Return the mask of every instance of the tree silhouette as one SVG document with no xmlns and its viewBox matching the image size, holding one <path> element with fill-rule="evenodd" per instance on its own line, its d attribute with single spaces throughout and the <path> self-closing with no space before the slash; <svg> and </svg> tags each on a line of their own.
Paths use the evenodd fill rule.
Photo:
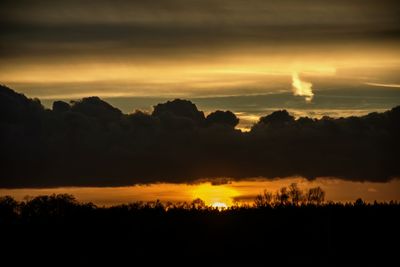
<svg viewBox="0 0 400 267">
<path fill-rule="evenodd" d="M 277 203 L 277 204 L 281 205 L 285 205 L 289 204 L 289 198 L 290 200 L 289 194 L 287 188 L 288 187 L 282 187 L 281 189 L 277 191 L 275 195 L 275 199 Z"/>
<path fill-rule="evenodd" d="M 0 223 L 3 221 L 10 221 L 16 219 L 18 210 L 19 203 L 10 196 L 2 196 L 4 197 L 0 197 Z"/>
<path fill-rule="evenodd" d="M 206 208 L 206 204 L 205 203 L 202 199 L 198 198 L 197 198 L 193 200 L 191 204 L 191 208 L 197 210 L 202 210 Z"/>
<path fill-rule="evenodd" d="M 320 187 L 316 187 L 314 188 L 310 188 L 307 193 L 306 196 L 307 203 L 311 204 L 315 204 L 319 205 L 320 204 L 324 201 L 325 197 L 325 192 Z"/>
<path fill-rule="evenodd" d="M 302 202 L 304 198 L 302 190 L 300 190 L 296 183 L 292 183 L 289 187 L 289 190 L 288 194 L 291 200 L 292 204 L 297 205 L 301 202 Z"/>
<path fill-rule="evenodd" d="M 254 206 L 258 208 L 265 207 L 270 207 L 273 201 L 273 197 L 274 197 L 272 193 L 267 191 L 268 190 L 264 190 L 263 194 L 261 194 L 257 195 L 254 201 Z"/>
</svg>

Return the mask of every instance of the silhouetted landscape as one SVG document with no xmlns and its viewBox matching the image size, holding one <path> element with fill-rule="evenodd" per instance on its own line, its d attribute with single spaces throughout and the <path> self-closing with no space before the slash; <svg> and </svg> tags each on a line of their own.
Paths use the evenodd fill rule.
<svg viewBox="0 0 400 267">
<path fill-rule="evenodd" d="M 19 202 L 8 196 L 0 197 L 0 225 L 2 241 L 10 251 L 23 245 L 29 253 L 46 253 L 46 257 L 56 260 L 68 251 L 66 262 L 82 259 L 91 262 L 118 262 L 124 260 L 153 263 L 163 259 L 167 262 L 183 263 L 190 259 L 196 259 L 197 263 L 239 264 L 266 263 L 302 264 L 323 266 L 340 265 L 362 266 L 372 264 L 386 264 L 397 260 L 397 241 L 400 236 L 398 231 L 400 206 L 399 202 L 381 203 L 365 203 L 361 198 L 352 203 L 337 203 L 324 201 L 324 191 L 319 187 L 301 191 L 295 183 L 288 188 L 284 187 L 275 193 L 265 191 L 257 197 L 252 205 L 234 206 L 224 209 L 219 209 L 208 206 L 200 199 L 196 199 L 189 203 L 137 202 L 109 207 L 98 207 L 91 203 L 80 203 L 71 195 L 64 194 L 34 197 Z"/>
<path fill-rule="evenodd" d="M 156 105 L 152 114 L 137 111 L 132 114 L 125 114 L 95 96 L 69 103 L 56 101 L 51 110 L 43 107 L 38 99 L 30 99 L 2 85 L 0 89 L 1 167 L 0 186 L 4 188 L 32 187 L 125 185 L 163 181 L 177 182 L 190 182 L 202 177 L 230 176 L 238 180 L 250 176 L 286 176 L 298 174 L 311 179 L 317 176 L 330 176 L 357 181 L 384 182 L 399 176 L 398 154 L 400 143 L 400 107 L 381 113 L 372 113 L 362 117 L 312 119 L 308 118 L 295 118 L 282 109 L 260 119 L 248 132 L 237 131 L 238 118 L 230 111 L 215 111 L 206 116 L 189 101 L 179 99 Z M 319 187 L 303 192 L 294 184 L 273 194 L 266 191 L 255 198 L 254 205 L 235 205 L 226 209 L 220 209 L 208 206 L 200 199 L 182 203 L 140 202 L 109 207 L 99 207 L 91 203 L 80 203 L 71 195 L 66 194 L 34 197 L 19 202 L 8 196 L 0 197 L 0 225 L 3 241 L 11 248 L 29 242 L 30 253 L 39 253 L 44 250 L 53 258 L 63 255 L 65 250 L 71 250 L 70 256 L 91 259 L 86 253 L 91 250 L 103 254 L 95 260 L 108 259 L 110 255 L 125 254 L 138 260 L 151 260 L 154 256 L 205 261 L 212 259 L 224 263 L 278 262 L 325 265 L 348 263 L 352 265 L 388 262 L 395 259 L 396 247 L 391 245 L 400 237 L 398 232 L 400 206 L 397 202 L 383 203 L 366 203 L 359 199 L 353 203 L 324 202 L 325 192 Z"/>
</svg>

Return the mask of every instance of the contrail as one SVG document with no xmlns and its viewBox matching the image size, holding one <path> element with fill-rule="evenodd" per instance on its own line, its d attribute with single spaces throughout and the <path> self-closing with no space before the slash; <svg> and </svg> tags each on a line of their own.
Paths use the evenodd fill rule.
<svg viewBox="0 0 400 267">
<path fill-rule="evenodd" d="M 314 94 L 312 91 L 312 83 L 307 82 L 300 80 L 299 76 L 297 72 L 295 72 L 292 74 L 292 78 L 293 94 L 296 96 L 304 96 L 306 101 L 309 102 L 311 102 L 313 98 Z"/>
</svg>

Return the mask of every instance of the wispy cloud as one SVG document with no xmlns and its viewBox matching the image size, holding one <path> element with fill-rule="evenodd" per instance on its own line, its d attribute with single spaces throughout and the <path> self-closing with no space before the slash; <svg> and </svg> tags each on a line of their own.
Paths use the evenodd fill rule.
<svg viewBox="0 0 400 267">
<path fill-rule="evenodd" d="M 364 84 L 374 86 L 381 87 L 385 87 L 396 88 L 400 88 L 400 84 L 395 84 L 379 83 L 370 83 L 368 82 Z"/>
<path fill-rule="evenodd" d="M 293 94 L 296 96 L 304 96 L 306 101 L 309 102 L 311 102 L 313 98 L 314 94 L 312 91 L 312 83 L 306 82 L 301 80 L 297 72 L 294 72 L 292 75 L 292 84 Z"/>
</svg>

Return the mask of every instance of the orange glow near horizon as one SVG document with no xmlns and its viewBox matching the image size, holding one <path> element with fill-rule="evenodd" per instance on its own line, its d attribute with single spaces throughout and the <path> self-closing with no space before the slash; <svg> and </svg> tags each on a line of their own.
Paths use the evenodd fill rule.
<svg viewBox="0 0 400 267">
<path fill-rule="evenodd" d="M 211 204 L 211 207 L 216 208 L 219 210 L 223 210 L 228 208 L 228 205 L 226 203 L 220 202 L 215 202 Z"/>
<path fill-rule="evenodd" d="M 235 189 L 231 184 L 213 185 L 210 183 L 205 183 L 195 186 L 191 191 L 193 199 L 199 198 L 206 202 L 204 204 L 213 206 L 217 205 L 219 209 L 224 204 L 226 206 L 233 206 L 234 198 L 240 196 L 240 192 Z"/>
<path fill-rule="evenodd" d="M 92 202 L 97 205 L 104 206 L 109 206 L 127 203 L 137 201 L 154 201 L 158 199 L 163 202 L 189 202 L 197 198 L 202 199 L 207 205 L 221 208 L 225 206 L 229 207 L 235 204 L 252 204 L 256 195 L 262 193 L 265 189 L 270 192 L 274 193 L 283 186 L 288 186 L 292 183 L 297 183 L 301 189 L 306 189 L 312 187 L 319 186 L 326 191 L 326 200 L 330 201 L 351 202 L 360 197 L 368 202 L 379 201 L 386 201 L 395 200 L 400 201 L 400 180 L 394 180 L 388 183 L 352 182 L 335 179 L 318 179 L 313 181 L 309 181 L 303 178 L 295 177 L 294 178 L 276 179 L 272 180 L 264 179 L 253 179 L 241 181 L 234 181 L 224 184 L 213 185 L 209 182 L 194 184 L 173 184 L 163 183 L 122 187 L 71 187 L 39 189 L 0 189 L 0 196 L 10 195 L 18 200 L 22 200 L 27 196 L 32 197 L 40 195 L 59 194 L 64 193 L 73 194 L 80 202 Z"/>
</svg>

